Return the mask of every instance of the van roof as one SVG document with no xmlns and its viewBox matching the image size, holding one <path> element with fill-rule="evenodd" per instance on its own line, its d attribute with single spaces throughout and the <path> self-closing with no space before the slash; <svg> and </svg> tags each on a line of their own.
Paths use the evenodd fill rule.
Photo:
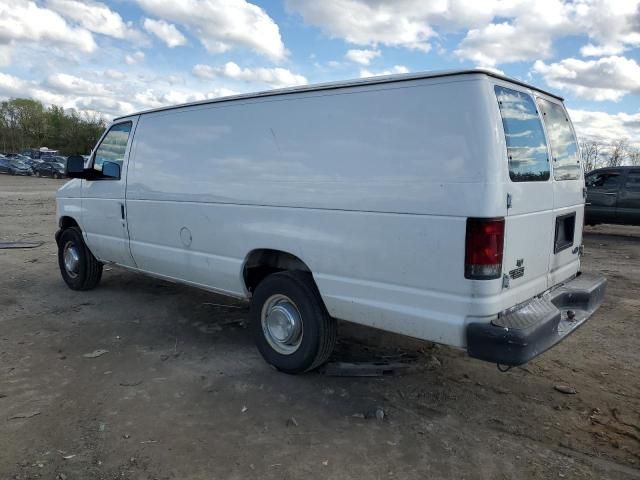
<svg viewBox="0 0 640 480">
<path fill-rule="evenodd" d="M 114 121 L 133 116 L 191 106 L 225 102 L 229 101 L 290 94 L 295 93 L 318 91 L 344 88 L 363 85 L 372 85 L 442 77 L 482 74 L 538 91 L 562 101 L 562 97 L 531 85 L 527 83 L 498 73 L 492 70 L 480 68 L 466 69 L 431 71 L 413 73 L 388 75 L 315 84 L 262 91 L 215 98 L 199 101 L 145 110 L 114 118 Z"/>
</svg>

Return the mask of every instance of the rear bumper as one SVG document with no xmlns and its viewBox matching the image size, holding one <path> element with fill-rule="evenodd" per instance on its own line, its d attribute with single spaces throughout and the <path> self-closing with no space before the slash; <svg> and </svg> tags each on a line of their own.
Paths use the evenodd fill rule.
<svg viewBox="0 0 640 480">
<path fill-rule="evenodd" d="M 591 317 L 603 301 L 606 287 L 606 277 L 599 275 L 587 274 L 580 275 L 539 297 L 533 299 L 515 310 L 501 316 L 489 323 L 474 322 L 467 325 L 467 353 L 472 357 L 504 365 L 514 366 L 524 364 L 561 341 Z"/>
</svg>

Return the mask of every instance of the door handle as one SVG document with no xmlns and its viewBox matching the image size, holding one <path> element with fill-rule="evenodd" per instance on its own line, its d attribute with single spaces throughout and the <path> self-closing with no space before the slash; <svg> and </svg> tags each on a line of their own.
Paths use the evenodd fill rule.
<svg viewBox="0 0 640 480">
<path fill-rule="evenodd" d="M 121 218 L 124 222 L 125 218 L 125 209 L 124 204 L 120 204 Z"/>
</svg>

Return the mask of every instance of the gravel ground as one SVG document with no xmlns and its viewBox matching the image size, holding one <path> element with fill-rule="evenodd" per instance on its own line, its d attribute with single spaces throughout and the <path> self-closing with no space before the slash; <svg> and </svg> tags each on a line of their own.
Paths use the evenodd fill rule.
<svg viewBox="0 0 640 480">
<path fill-rule="evenodd" d="M 0 175 L 0 241 L 29 240 L 45 242 L 40 248 L 0 251 L 0 479 L 288 479 L 435 478 L 478 479 L 640 479 L 640 228 L 605 226 L 586 228 L 584 270 L 604 272 L 610 280 L 605 304 L 587 324 L 558 346 L 522 368 L 500 373 L 494 365 L 469 359 L 459 350 L 343 324 L 334 360 L 401 360 L 412 367 L 405 375 L 373 378 L 340 378 L 314 373 L 292 377 L 274 371 L 261 360 L 245 327 L 247 308 L 234 300 L 108 267 L 100 286 L 91 292 L 73 292 L 62 283 L 56 262 L 54 193 L 63 181 Z M 561 384 L 577 391 L 570 396 L 554 389 Z M 106 349 L 107 353 L 91 359 L 84 355 Z M 384 419 L 375 418 L 376 408 L 384 410 Z"/>
</svg>

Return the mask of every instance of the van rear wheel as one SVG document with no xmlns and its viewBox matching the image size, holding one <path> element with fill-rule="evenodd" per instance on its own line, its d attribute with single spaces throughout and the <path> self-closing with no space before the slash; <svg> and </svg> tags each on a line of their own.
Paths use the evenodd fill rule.
<svg viewBox="0 0 640 480">
<path fill-rule="evenodd" d="M 311 370 L 325 363 L 334 349 L 337 333 L 336 321 L 328 315 L 310 272 L 286 271 L 269 275 L 257 287 L 252 298 L 250 311 L 251 327 L 257 347 L 265 360 L 279 370 L 291 374 L 300 373 Z"/>
<path fill-rule="evenodd" d="M 62 277 L 66 284 L 73 290 L 89 290 L 94 288 L 100 281 L 103 269 L 103 264 L 98 261 L 93 255 L 84 242 L 81 231 L 77 227 L 72 227 L 64 230 L 61 234 L 58 241 L 58 262 Z"/>
</svg>

